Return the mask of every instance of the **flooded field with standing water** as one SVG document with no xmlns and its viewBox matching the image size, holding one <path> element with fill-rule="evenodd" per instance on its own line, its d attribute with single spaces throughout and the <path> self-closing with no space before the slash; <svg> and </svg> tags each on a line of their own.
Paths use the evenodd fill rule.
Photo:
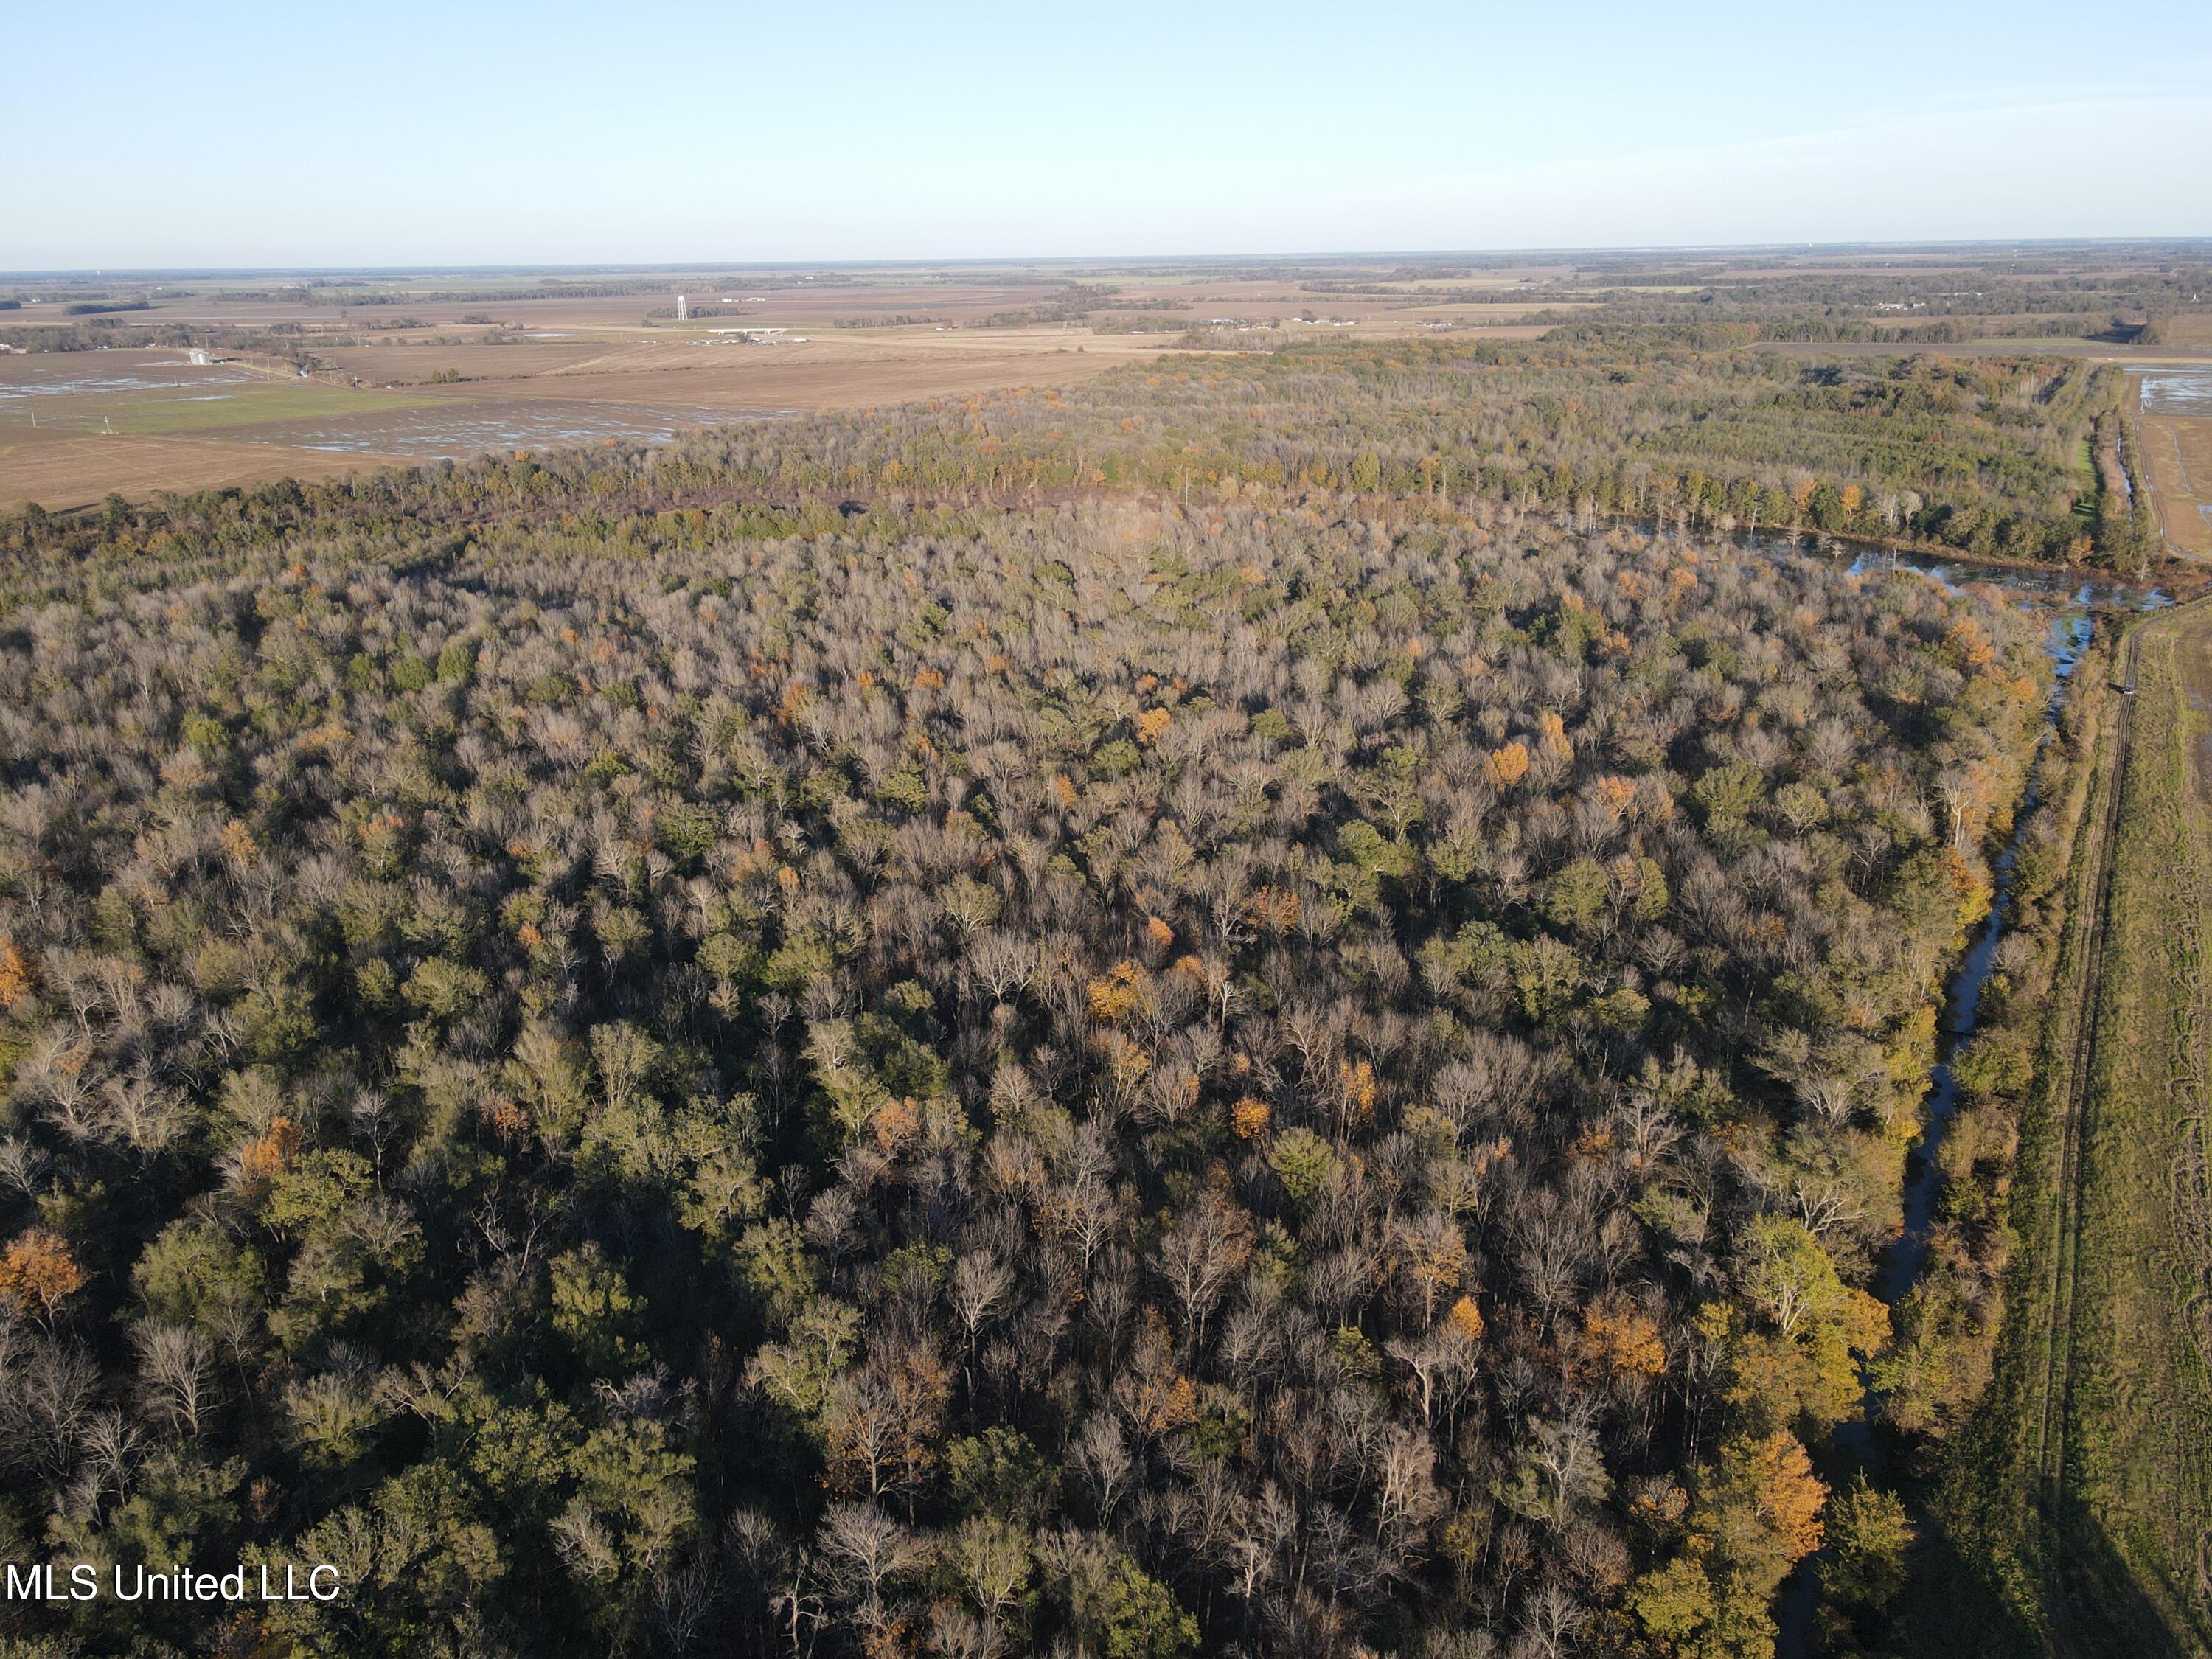
<svg viewBox="0 0 2212 1659">
<path fill-rule="evenodd" d="M 651 443 L 665 442 L 680 429 L 771 418 L 779 411 L 662 404 L 515 398 L 503 400 L 458 401 L 240 428 L 222 434 L 237 441 L 325 452 L 458 459 L 489 452 L 578 446 L 611 438 Z"/>
</svg>

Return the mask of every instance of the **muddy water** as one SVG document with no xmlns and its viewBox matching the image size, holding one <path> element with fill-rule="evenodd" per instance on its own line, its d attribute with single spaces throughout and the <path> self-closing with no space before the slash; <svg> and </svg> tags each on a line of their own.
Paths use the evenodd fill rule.
<svg viewBox="0 0 2212 1659">
<path fill-rule="evenodd" d="M 139 351 L 83 351 L 0 359 L 0 416 L 33 416 L 43 422 L 65 419 L 52 407 L 58 401 L 106 394 L 125 394 L 208 388 L 210 396 L 228 395 L 219 389 L 265 379 L 236 365 L 191 364 L 181 356 Z"/>
<path fill-rule="evenodd" d="M 2212 366 L 2154 366 L 2146 364 L 2132 366 L 2142 380 L 2141 408 L 2145 414 L 2212 418 Z"/>
</svg>

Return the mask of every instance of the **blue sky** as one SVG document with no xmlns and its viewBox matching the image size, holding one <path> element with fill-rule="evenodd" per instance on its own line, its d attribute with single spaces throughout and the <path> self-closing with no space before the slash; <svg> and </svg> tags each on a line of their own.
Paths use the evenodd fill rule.
<svg viewBox="0 0 2212 1659">
<path fill-rule="evenodd" d="M 2121 13 L 2020 0 L 1843 4 L 1476 3 L 1005 5 L 426 4 L 101 4 L 16 0 L 0 116 L 0 269 L 977 258 L 1658 245 L 1863 240 L 2212 234 L 2212 25 L 2201 1 L 2145 0 Z"/>
</svg>

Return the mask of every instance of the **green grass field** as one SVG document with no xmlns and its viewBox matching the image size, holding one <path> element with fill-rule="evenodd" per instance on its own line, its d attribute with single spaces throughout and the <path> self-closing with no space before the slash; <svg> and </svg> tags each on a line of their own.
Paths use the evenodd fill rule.
<svg viewBox="0 0 2212 1659">
<path fill-rule="evenodd" d="M 36 412 L 41 428 L 136 434 L 210 434 L 232 428 L 276 422 L 388 411 L 453 401 L 443 398 L 380 392 L 359 392 L 311 381 L 228 382 L 217 389 L 196 386 L 125 392 L 98 392 L 42 400 Z M 27 428 L 28 414 L 10 414 L 3 424 Z"/>
<path fill-rule="evenodd" d="M 2144 625 L 2120 816 L 2095 1046 L 2081 1127 L 2079 1200 L 2068 1228 L 2060 1189 L 2074 997 L 2055 994 L 2019 1149 L 2011 1215 L 2015 1243 L 1995 1374 L 1975 1417 L 1945 1450 L 1912 1621 L 1917 1651 L 1932 1655 L 2185 1655 L 2212 1650 L 2212 1370 L 2191 1328 L 2191 1304 L 2205 1288 L 2178 1205 L 2186 1199 L 2176 1180 L 2198 1093 L 2207 997 L 2200 945 L 2212 902 L 2212 837 L 2191 757 L 2208 726 L 2191 697 L 2212 647 L 2212 614 L 2194 612 Z M 2094 836 L 2111 786 L 2106 742 L 2076 845 L 2069 924 L 2055 986 L 2078 983 Z M 2055 1488 L 2045 1480 L 2043 1431 L 2047 1388 L 2063 1454 Z M 2070 1328 L 2054 1331 L 2051 1316 L 2062 1267 L 2071 1270 Z"/>
<path fill-rule="evenodd" d="M 2106 975 L 2084 1133 L 2066 1471 L 2057 1524 L 2066 1589 L 2080 1611 L 2082 1650 L 2118 1653 L 2212 1650 L 2212 1613 L 2199 1577 L 2212 1531 L 2212 1373 L 2189 1334 L 2186 1305 L 2193 1289 L 2183 1254 L 2173 1179 L 2185 1120 L 2193 1115 L 2205 999 L 2202 938 L 2212 902 L 2212 843 L 2188 751 L 2203 736 L 2204 716 L 2190 707 L 2181 651 L 2203 632 L 2205 619 L 2193 615 L 2185 623 L 2147 628 L 2141 649 L 2134 744 L 2123 803 Z"/>
</svg>

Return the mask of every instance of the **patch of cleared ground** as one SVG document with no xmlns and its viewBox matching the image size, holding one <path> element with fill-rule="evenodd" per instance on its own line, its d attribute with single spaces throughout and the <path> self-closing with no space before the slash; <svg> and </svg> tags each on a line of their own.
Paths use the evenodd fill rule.
<svg viewBox="0 0 2212 1659">
<path fill-rule="evenodd" d="M 34 501 L 53 511 L 97 502 L 112 491 L 136 500 L 166 490 L 183 492 L 253 483 L 287 476 L 310 482 L 381 465 L 411 465 L 408 458 L 370 453 L 337 454 L 198 437 L 43 433 L 0 436 L 0 508 Z"/>
<path fill-rule="evenodd" d="M 2147 415 L 2140 419 L 2142 468 L 2150 488 L 2152 506 L 2166 541 L 2179 553 L 2202 559 L 2212 559 L 2212 419 Z"/>
<path fill-rule="evenodd" d="M 1121 363 L 1149 360 L 1164 346 L 1162 336 L 1095 337 L 1073 328 L 852 331 L 798 343 L 740 345 L 707 335 L 660 338 L 605 335 L 568 342 L 346 348 L 331 354 L 347 379 L 272 380 L 231 364 L 194 368 L 181 353 L 146 350 L 0 357 L 0 509 L 33 501 L 52 511 L 91 503 L 113 490 L 131 497 L 253 482 L 285 473 L 313 478 L 384 460 L 591 442 L 611 436 L 658 441 L 679 427 L 1084 380 Z M 433 380 L 441 372 L 464 376 L 457 384 Z"/>
</svg>

